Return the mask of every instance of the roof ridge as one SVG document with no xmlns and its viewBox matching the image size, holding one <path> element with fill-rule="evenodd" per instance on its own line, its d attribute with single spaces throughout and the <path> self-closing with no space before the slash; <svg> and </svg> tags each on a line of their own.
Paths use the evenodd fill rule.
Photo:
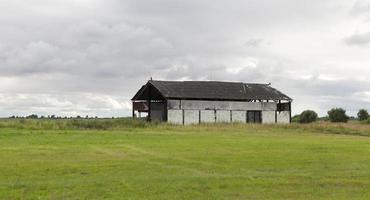
<svg viewBox="0 0 370 200">
<path fill-rule="evenodd" d="M 179 83 L 196 82 L 215 83 L 236 83 L 254 85 L 270 85 L 270 83 L 265 83 L 249 82 L 233 81 L 226 81 L 218 80 L 220 81 L 210 80 L 194 80 L 196 81 L 191 80 L 187 81 L 189 80 L 182 81 L 174 80 L 176 81 L 168 80 L 148 80 L 151 82 L 168 82 Z"/>
</svg>

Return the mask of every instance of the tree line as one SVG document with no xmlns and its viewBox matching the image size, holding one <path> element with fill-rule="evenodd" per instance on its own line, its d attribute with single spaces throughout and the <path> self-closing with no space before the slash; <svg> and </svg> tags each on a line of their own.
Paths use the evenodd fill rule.
<svg viewBox="0 0 370 200">
<path fill-rule="evenodd" d="M 52 115 L 42 116 L 44 115 L 39 116 L 36 114 L 30 114 L 32 115 L 24 116 L 15 116 L 15 115 L 8 117 L 11 119 L 96 119 L 100 117 L 96 116 L 93 117 L 87 115 L 83 117 L 79 115 L 78 115 L 75 117 L 60 116 Z"/>
<path fill-rule="evenodd" d="M 322 119 L 327 120 L 328 120 L 335 123 L 341 122 L 343 123 L 347 123 L 349 119 L 352 119 L 346 114 L 346 110 L 342 108 L 333 108 L 327 112 L 327 116 Z M 302 123 L 310 123 L 314 122 L 318 120 L 318 115 L 315 111 L 311 110 L 305 110 L 300 114 L 293 117 L 292 121 Z M 365 109 L 360 109 L 357 114 L 357 118 L 352 117 L 353 119 L 361 121 L 365 121 L 370 119 L 368 111 Z"/>
</svg>

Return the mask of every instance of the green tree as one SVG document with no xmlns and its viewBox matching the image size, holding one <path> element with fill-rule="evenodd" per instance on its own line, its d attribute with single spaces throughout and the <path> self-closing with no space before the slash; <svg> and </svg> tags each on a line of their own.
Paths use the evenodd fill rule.
<svg viewBox="0 0 370 200">
<path fill-rule="evenodd" d="M 311 123 L 316 121 L 318 117 L 318 114 L 314 111 L 310 110 L 306 110 L 302 112 L 299 117 L 299 123 Z"/>
<path fill-rule="evenodd" d="M 346 110 L 345 110 L 341 108 L 334 108 L 328 111 L 329 119 L 332 122 L 346 122 L 344 123 L 348 122 L 349 117 L 346 114 Z"/>
<path fill-rule="evenodd" d="M 369 117 L 368 111 L 364 109 L 360 109 L 357 115 L 359 120 L 362 121 L 364 121 L 368 119 Z"/>
<path fill-rule="evenodd" d="M 26 116 L 26 118 L 31 119 L 38 119 L 38 115 L 34 114 L 30 114 L 32 115 Z"/>
<path fill-rule="evenodd" d="M 299 123 L 300 115 L 298 114 L 299 115 L 294 115 L 291 120 L 293 123 Z"/>
</svg>

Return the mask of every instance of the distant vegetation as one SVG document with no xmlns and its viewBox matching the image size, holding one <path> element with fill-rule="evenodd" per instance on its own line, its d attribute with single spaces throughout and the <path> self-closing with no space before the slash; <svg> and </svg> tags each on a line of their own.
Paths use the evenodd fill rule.
<svg viewBox="0 0 370 200">
<path fill-rule="evenodd" d="M 317 113 L 315 111 L 309 110 L 305 110 L 307 111 L 304 111 L 300 114 L 298 118 L 299 118 L 298 121 L 300 123 L 311 123 L 316 121 L 318 117 Z"/>
<path fill-rule="evenodd" d="M 19 116 L 12 116 L 7 119 L 0 119 L 0 128 L 6 128 L 29 129 L 37 130 L 42 129 L 60 130 L 83 129 L 93 129 L 102 130 L 119 129 L 145 127 L 153 127 L 161 124 L 164 126 L 170 126 L 170 124 L 165 124 L 155 121 L 148 123 L 144 119 L 132 119 L 131 117 L 121 118 L 102 118 L 85 116 L 85 117 L 78 116 L 74 117 L 64 117 L 53 115 L 43 116 L 39 116 L 35 114 L 32 114 L 25 117 Z M 318 117 L 318 114 L 312 110 L 305 110 L 300 114 L 292 117 L 292 122 L 294 123 L 309 124 L 318 121 L 322 122 L 326 121 L 335 122 L 340 122 L 347 123 L 349 119 L 350 121 L 357 120 L 364 124 L 370 124 L 370 118 L 367 110 L 363 109 L 359 110 L 356 118 L 347 116 L 345 110 L 341 108 L 334 108 L 328 111 L 328 116 Z"/>
<path fill-rule="evenodd" d="M 357 114 L 357 118 L 353 116 L 348 116 L 343 108 L 334 108 L 330 110 L 329 110 L 327 116 L 319 117 L 315 111 L 309 110 L 304 111 L 300 114 L 292 117 L 292 122 L 295 123 L 311 123 L 317 121 L 328 121 L 336 123 L 340 122 L 343 123 L 347 123 L 349 120 L 354 121 L 352 120 L 357 120 L 365 124 L 369 124 L 370 122 L 369 114 L 367 110 L 365 109 L 360 109 Z"/>
<path fill-rule="evenodd" d="M 361 121 L 363 121 L 368 120 L 369 116 L 368 111 L 364 109 L 360 109 L 357 115 L 358 119 Z"/>
<path fill-rule="evenodd" d="M 95 119 L 99 118 L 97 116 L 93 117 L 87 115 L 84 117 L 80 117 L 82 116 L 78 115 L 75 117 L 59 116 L 54 115 L 42 116 L 44 115 L 39 116 L 36 114 L 30 114 L 32 115 L 24 116 L 15 116 L 15 115 L 8 117 L 11 119 L 75 119 Z M 113 116 L 112 118 L 114 118 Z"/>
<path fill-rule="evenodd" d="M 329 111 L 328 112 L 329 120 L 332 122 L 346 122 L 344 123 L 348 122 L 349 118 L 346 114 L 346 110 L 345 110 L 341 108 L 334 108 Z"/>
<path fill-rule="evenodd" d="M 127 118 L 105 119 L 84 119 L 80 118 L 66 119 L 48 119 L 18 118 L 15 119 L 4 119 L 0 120 L 0 128 L 13 128 L 22 129 L 41 130 L 39 129 L 48 130 L 63 130 L 80 129 L 78 130 L 85 129 L 92 129 L 103 130 L 114 129 L 135 128 L 156 126 L 159 122 L 148 123 L 142 120 Z"/>
</svg>

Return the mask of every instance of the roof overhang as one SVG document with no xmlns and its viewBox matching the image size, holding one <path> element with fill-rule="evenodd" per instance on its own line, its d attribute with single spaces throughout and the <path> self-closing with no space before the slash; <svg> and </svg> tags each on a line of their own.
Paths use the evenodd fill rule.
<svg viewBox="0 0 370 200">
<path fill-rule="evenodd" d="M 131 100 L 133 101 L 142 100 L 164 100 L 166 99 L 162 93 L 154 86 L 149 82 L 141 87 L 141 88 L 135 95 Z"/>
</svg>

